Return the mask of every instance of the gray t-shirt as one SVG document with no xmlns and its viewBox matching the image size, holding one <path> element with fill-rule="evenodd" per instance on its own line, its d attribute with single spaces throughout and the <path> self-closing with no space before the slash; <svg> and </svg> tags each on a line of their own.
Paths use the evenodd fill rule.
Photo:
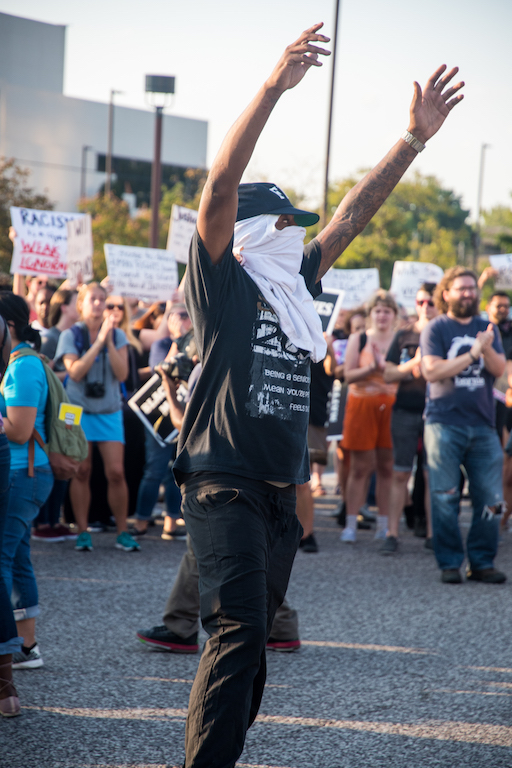
<svg viewBox="0 0 512 768">
<path fill-rule="evenodd" d="M 121 409 L 122 403 L 119 382 L 114 375 L 110 363 L 107 349 L 104 347 L 95 360 L 86 377 L 77 382 L 69 377 L 66 382 L 66 391 L 71 403 L 82 406 L 85 413 L 102 414 L 115 412 Z M 64 355 L 69 354 L 79 355 L 79 351 L 76 347 L 72 328 L 61 332 L 55 356 L 56 361 L 62 359 Z M 105 392 L 104 397 L 87 397 L 86 392 L 86 386 L 87 382 L 104 382 Z M 126 334 L 120 329 L 115 329 L 115 345 L 118 349 L 127 345 Z M 82 355 L 87 350 L 83 348 Z"/>
<path fill-rule="evenodd" d="M 42 344 L 41 347 L 41 353 L 47 356 L 52 361 L 55 355 L 61 332 L 55 325 L 49 329 L 45 329 L 40 332 Z"/>
</svg>

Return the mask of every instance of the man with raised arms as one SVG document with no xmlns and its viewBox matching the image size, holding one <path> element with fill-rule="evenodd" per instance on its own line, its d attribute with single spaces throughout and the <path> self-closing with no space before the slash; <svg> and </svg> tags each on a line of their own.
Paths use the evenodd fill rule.
<svg viewBox="0 0 512 768">
<path fill-rule="evenodd" d="M 313 298 L 321 292 L 320 279 L 376 212 L 418 154 L 462 97 L 457 93 L 464 83 L 449 86 L 458 69 L 438 68 L 423 90 L 415 82 L 408 129 L 379 164 L 346 195 L 328 226 L 304 248 L 305 227 L 319 221 L 316 214 L 295 208 L 275 184 L 239 184 L 259 136 L 280 96 L 299 83 L 311 67 L 320 67 L 328 38 L 319 32 L 323 24 L 315 24 L 287 48 L 269 77 L 227 135 L 212 166 L 201 200 L 196 231 L 191 246 L 186 285 L 186 298 L 203 367 L 184 420 L 174 471 L 183 495 L 183 511 L 199 567 L 202 624 L 209 635 L 191 693 L 186 732 L 186 768 L 232 768 L 243 749 L 246 731 L 257 715 L 265 682 L 265 645 L 275 611 L 283 599 L 302 530 L 295 514 L 295 485 L 309 480 L 307 445 L 310 362 L 323 359 L 326 349 L 320 321 L 314 310 Z"/>
</svg>

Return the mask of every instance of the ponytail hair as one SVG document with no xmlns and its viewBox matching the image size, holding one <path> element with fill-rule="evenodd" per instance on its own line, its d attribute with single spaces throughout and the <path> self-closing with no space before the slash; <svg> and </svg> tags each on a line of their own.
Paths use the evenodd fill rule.
<svg viewBox="0 0 512 768">
<path fill-rule="evenodd" d="M 33 345 L 38 352 L 41 345 L 41 338 L 39 332 L 30 326 L 29 322 L 30 314 L 29 308 L 25 300 L 21 297 L 10 292 L 0 292 L 0 314 L 4 319 L 6 323 L 12 323 L 14 326 L 14 331 L 17 338 L 20 342 L 27 342 Z"/>
</svg>

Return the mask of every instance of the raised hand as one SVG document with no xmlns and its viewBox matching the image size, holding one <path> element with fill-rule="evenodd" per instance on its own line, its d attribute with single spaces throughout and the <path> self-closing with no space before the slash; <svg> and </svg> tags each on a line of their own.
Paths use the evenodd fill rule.
<svg viewBox="0 0 512 768">
<path fill-rule="evenodd" d="M 408 129 L 418 140 L 424 143 L 434 135 L 442 125 L 451 110 L 464 98 L 463 94 L 454 95 L 465 85 L 463 81 L 447 88 L 450 82 L 459 71 L 457 66 L 447 72 L 447 66 L 442 64 L 429 79 L 423 92 L 418 82 L 414 82 L 414 94 L 410 109 L 410 123 Z"/>
<path fill-rule="evenodd" d="M 327 43 L 331 39 L 317 32 L 323 27 L 323 22 L 314 25 L 303 33 L 297 41 L 287 47 L 268 80 L 266 86 L 277 89 L 281 93 L 296 86 L 302 79 L 311 66 L 322 67 L 322 62 L 318 60 L 319 55 L 330 55 L 330 51 L 312 44 L 317 41 Z"/>
</svg>

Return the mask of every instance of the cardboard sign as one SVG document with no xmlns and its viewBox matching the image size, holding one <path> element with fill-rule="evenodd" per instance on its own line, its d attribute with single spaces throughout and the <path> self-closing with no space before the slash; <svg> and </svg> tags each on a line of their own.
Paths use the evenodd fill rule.
<svg viewBox="0 0 512 768">
<path fill-rule="evenodd" d="M 77 286 L 79 282 L 84 283 L 91 281 L 93 278 L 93 267 L 92 260 L 93 252 L 92 223 L 90 213 L 84 216 L 67 222 L 67 277 L 73 287 Z"/>
<path fill-rule="evenodd" d="M 331 291 L 332 289 L 343 290 L 345 293 L 342 305 L 343 309 L 353 309 L 358 307 L 365 303 L 380 286 L 379 277 L 379 272 L 377 268 L 354 269 L 338 269 L 330 268 L 322 279 L 322 288 L 324 292 Z"/>
<path fill-rule="evenodd" d="M 172 206 L 167 246 L 167 250 L 171 252 L 177 262 L 184 264 L 188 264 L 189 247 L 196 227 L 198 211 L 181 206 L 175 205 Z"/>
<path fill-rule="evenodd" d="M 345 292 L 341 290 L 330 290 L 322 293 L 313 301 L 315 308 L 320 317 L 322 324 L 322 329 L 324 333 L 331 334 L 343 302 Z"/>
<path fill-rule="evenodd" d="M 501 254 L 499 255 L 492 255 L 488 257 L 492 267 L 498 271 L 499 275 L 495 281 L 495 290 L 512 290 L 512 254 Z"/>
<path fill-rule="evenodd" d="M 433 283 L 437 284 L 443 276 L 444 272 L 439 266 L 431 263 L 407 261 L 396 261 L 394 264 L 390 291 L 398 302 L 407 308 L 415 309 L 415 301 L 416 295 L 420 287 L 424 283 Z"/>
<path fill-rule="evenodd" d="M 130 407 L 140 419 L 144 425 L 162 447 L 173 442 L 179 433 L 174 427 L 169 415 L 169 406 L 161 378 L 158 374 L 154 374 L 127 402 Z"/>
<path fill-rule="evenodd" d="M 16 233 L 10 272 L 22 274 L 45 274 L 50 277 L 63 278 L 67 276 L 67 222 L 77 219 L 83 219 L 86 215 L 77 213 L 66 213 L 54 211 L 46 211 L 16 207 L 10 207 L 12 225 Z"/>
<path fill-rule="evenodd" d="M 139 298 L 152 302 L 168 301 L 178 286 L 178 271 L 176 261 L 170 252 L 166 250 L 108 244 L 105 244 L 104 248 L 109 278 L 112 289 L 112 293 L 128 297 Z"/>
</svg>

